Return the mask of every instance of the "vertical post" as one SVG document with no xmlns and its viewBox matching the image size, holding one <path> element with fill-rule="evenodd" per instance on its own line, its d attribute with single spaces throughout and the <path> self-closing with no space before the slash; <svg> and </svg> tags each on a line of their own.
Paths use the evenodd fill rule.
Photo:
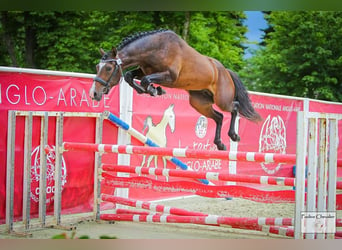
<svg viewBox="0 0 342 250">
<path fill-rule="evenodd" d="M 62 150 L 63 136 L 63 127 L 64 117 L 63 112 L 59 112 L 56 118 L 56 134 L 55 155 L 55 168 L 54 179 L 55 183 L 54 202 L 54 216 L 56 225 L 60 225 L 61 223 L 61 213 L 62 185 L 62 158 L 63 154 Z"/>
<path fill-rule="evenodd" d="M 100 153 L 99 152 L 95 152 L 95 156 L 94 177 L 94 208 L 93 206 L 94 217 L 95 221 L 100 219 L 100 209 L 101 189 L 101 175 L 99 169 L 100 171 L 102 157 Z M 95 143 L 98 144 L 102 143 L 103 131 L 103 126 L 104 114 L 102 113 L 101 115 L 96 118 L 96 129 L 95 134 L 96 138 L 95 139 Z"/>
<path fill-rule="evenodd" d="M 32 116 L 32 112 L 28 112 L 28 116 L 25 116 L 25 128 L 24 149 L 24 166 L 23 187 L 23 222 L 25 226 L 25 229 L 28 230 L 30 226 L 30 207 L 31 199 L 30 195 L 31 187 L 31 163 L 32 141 L 32 123 L 33 119 Z"/>
<path fill-rule="evenodd" d="M 327 140 L 327 119 L 323 118 L 322 117 L 319 121 L 319 159 L 318 172 L 317 203 L 317 212 L 325 212 L 327 207 L 327 189 L 326 191 L 327 185 L 327 145 L 328 147 Z M 322 234 L 317 234 L 317 239 L 324 239 L 326 235 Z"/>
<path fill-rule="evenodd" d="M 327 211 L 330 212 L 336 212 L 336 192 L 337 172 L 337 152 L 338 144 L 337 140 L 338 136 L 338 124 L 337 119 L 330 119 L 329 124 L 329 147 L 328 168 L 328 198 Z M 328 233 L 327 238 L 331 239 L 335 239 L 333 234 L 329 234 Z"/>
<path fill-rule="evenodd" d="M 43 117 L 42 115 L 41 120 L 41 131 L 40 152 L 40 172 L 39 193 L 39 218 L 42 227 L 45 227 L 46 221 L 46 177 L 47 173 L 46 158 L 46 154 L 44 149 L 47 144 L 48 130 L 48 112 L 45 112 Z"/>
<path fill-rule="evenodd" d="M 297 136 L 296 143 L 297 141 L 296 153 L 297 157 L 296 162 L 296 173 L 295 184 L 296 188 L 295 197 L 295 220 L 294 231 L 296 239 L 303 239 L 303 234 L 301 231 L 301 212 L 305 210 L 305 167 L 307 151 L 307 132 L 308 124 L 306 112 L 299 111 L 297 114 Z"/>
<path fill-rule="evenodd" d="M 234 174 L 238 173 L 236 171 L 237 161 L 229 161 L 229 172 L 230 174 Z M 230 149 L 228 150 L 236 152 L 238 151 L 238 142 L 232 141 L 230 138 Z M 237 134 L 239 130 L 239 123 L 240 119 L 239 114 L 236 118 L 235 126 L 235 130 Z M 236 182 L 233 182 L 229 181 L 225 184 L 230 185 L 236 185 Z"/>
<path fill-rule="evenodd" d="M 309 118 L 309 141 L 308 150 L 307 173 L 307 205 L 306 210 L 310 212 L 312 212 L 316 211 L 316 195 L 317 173 L 317 119 L 313 118 Z M 309 239 L 314 239 L 316 235 L 312 234 L 306 234 L 306 238 Z"/>
<path fill-rule="evenodd" d="M 8 233 L 12 232 L 13 230 L 13 219 L 14 213 L 13 215 L 14 191 L 14 179 L 15 147 L 15 141 L 16 119 L 16 115 L 15 111 L 9 111 L 8 114 L 8 126 L 7 149 L 7 170 L 6 177 L 7 175 L 6 182 L 6 226 Z"/>
<path fill-rule="evenodd" d="M 120 119 L 124 121 L 131 126 L 132 122 L 133 97 L 133 89 L 123 80 L 120 85 Z M 119 127 L 118 132 L 118 145 L 125 145 L 130 144 L 131 140 L 130 135 L 126 131 Z M 124 154 L 118 154 L 118 165 L 130 165 L 130 155 Z M 129 190 L 128 188 L 115 188 L 115 196 L 126 197 L 127 199 Z M 122 173 L 118 173 L 118 176 L 127 176 L 130 174 Z"/>
</svg>

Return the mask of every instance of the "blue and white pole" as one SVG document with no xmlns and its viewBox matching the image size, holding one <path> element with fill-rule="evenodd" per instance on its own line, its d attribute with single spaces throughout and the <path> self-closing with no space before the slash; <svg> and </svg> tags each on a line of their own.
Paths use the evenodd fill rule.
<svg viewBox="0 0 342 250">
<path fill-rule="evenodd" d="M 159 147 L 157 144 L 147 137 L 133 128 L 128 124 L 115 115 L 108 111 L 104 111 L 104 117 L 106 118 L 114 124 L 125 130 L 129 134 L 134 137 L 141 142 L 149 146 L 154 147 Z M 177 166 L 184 170 L 187 170 L 194 171 L 179 159 L 175 157 L 172 157 L 167 159 Z M 207 184 L 213 185 L 212 183 L 207 180 L 202 179 L 198 180 L 205 184 L 209 185 Z"/>
</svg>

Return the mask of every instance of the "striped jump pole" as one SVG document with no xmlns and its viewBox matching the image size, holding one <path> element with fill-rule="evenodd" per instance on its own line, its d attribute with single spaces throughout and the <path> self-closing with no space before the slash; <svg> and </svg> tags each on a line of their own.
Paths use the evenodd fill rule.
<svg viewBox="0 0 342 250">
<path fill-rule="evenodd" d="M 104 111 L 104 117 L 106 117 L 109 121 L 123 129 L 129 134 L 134 137 L 142 143 L 151 147 L 160 147 L 157 144 L 147 137 L 133 128 L 128 124 L 115 115 L 108 111 Z M 173 157 L 172 158 L 168 160 L 177 166 L 184 170 L 188 170 L 192 171 L 193 170 L 184 163 L 177 158 Z M 211 183 L 206 180 L 200 180 L 202 179 L 198 180 L 204 184 L 211 185 L 213 184 Z"/>
<path fill-rule="evenodd" d="M 157 204 L 144 201 L 141 201 L 127 198 L 109 195 L 103 194 L 101 196 L 102 201 L 106 201 L 119 204 L 137 208 L 144 209 L 152 211 L 161 213 L 177 215 L 184 216 L 206 216 L 207 214 L 199 212 L 194 212 L 183 209 L 170 207 L 168 206 L 161 205 L 157 205 Z"/>
<path fill-rule="evenodd" d="M 180 177 L 201 179 L 205 179 L 215 181 L 226 181 L 243 182 L 250 183 L 263 184 L 283 186 L 295 186 L 295 178 L 280 177 L 266 176 L 248 175 L 238 174 L 232 174 L 221 172 L 205 172 L 207 171 L 186 172 L 179 170 L 168 169 L 150 168 L 139 167 L 121 166 L 109 164 L 102 164 L 102 169 L 105 171 L 110 171 L 121 172 L 134 173 L 139 175 L 144 174 L 149 175 L 171 177 Z"/>
<path fill-rule="evenodd" d="M 280 235 L 290 237 L 294 237 L 294 229 L 289 227 L 273 226 L 257 225 L 244 220 L 246 218 L 230 218 L 210 216 L 187 216 L 167 215 L 155 214 L 145 215 L 123 214 L 101 214 L 100 217 L 102 220 L 127 221 L 137 222 L 162 223 L 184 223 L 189 224 L 212 225 L 227 225 L 232 228 L 239 229 L 252 230 L 261 231 L 267 233 Z"/>
<path fill-rule="evenodd" d="M 202 159 L 216 159 L 232 161 L 257 162 L 270 163 L 277 163 L 296 164 L 296 154 L 290 154 L 264 153 L 255 152 L 219 151 L 197 150 L 193 149 L 179 148 L 157 147 L 152 146 L 152 147 L 125 145 L 97 144 L 86 143 L 64 142 L 63 146 L 65 150 L 90 151 L 94 152 L 109 153 L 134 154 L 151 155 L 163 156 L 178 157 Z M 181 169 L 185 170 L 184 165 Z"/>
<path fill-rule="evenodd" d="M 114 209 L 114 214 L 124 214 L 122 215 L 132 214 L 136 215 L 135 218 L 138 214 L 139 215 L 151 216 L 156 214 L 156 212 L 152 212 L 139 210 L 126 209 L 122 209 L 118 208 L 116 209 Z M 111 220 L 114 218 L 110 215 L 112 214 L 103 214 L 104 221 L 105 220 Z M 334 237 L 338 239 L 342 237 L 342 231 L 336 231 L 335 235 L 336 236 Z M 336 227 L 341 227 L 341 219 L 336 219 Z M 266 231 L 267 233 L 267 229 L 266 227 L 263 231 L 265 232 Z M 212 225 L 215 226 L 221 226 L 219 225 Z M 262 225 L 264 224 L 259 224 Z"/>
<path fill-rule="evenodd" d="M 257 162 L 261 162 L 270 163 L 274 162 L 281 163 L 295 164 L 296 160 L 296 155 L 290 154 L 286 155 L 282 154 L 268 153 L 246 152 L 238 152 L 216 151 L 198 150 L 182 148 L 153 147 L 150 147 L 127 145 L 96 144 L 84 143 L 64 142 L 64 149 L 69 150 L 88 151 L 106 153 L 112 153 L 153 155 L 162 156 L 183 157 L 187 158 L 208 159 L 217 159 L 234 161 Z"/>
<path fill-rule="evenodd" d="M 102 201 L 106 201 L 128 206 L 144 209 L 165 214 L 191 218 L 205 218 L 206 224 L 214 225 L 227 224 L 245 224 L 246 226 L 251 225 L 256 225 L 263 226 L 261 225 L 276 226 L 293 226 L 294 220 L 293 218 L 275 218 L 253 217 L 231 217 L 212 215 L 199 212 L 189 211 L 188 210 L 160 205 L 144 201 L 135 200 L 121 197 L 118 197 L 110 195 L 102 194 Z M 190 222 L 182 222 L 185 223 L 192 223 Z"/>
<path fill-rule="evenodd" d="M 295 186 L 295 178 L 287 177 L 262 176 L 256 175 L 232 174 L 225 172 L 217 172 L 197 171 L 185 172 L 180 170 L 168 169 L 150 168 L 138 167 L 122 166 L 110 164 L 102 164 L 102 169 L 105 171 L 110 171 L 121 172 L 134 173 L 139 175 L 144 174 L 149 175 L 171 177 L 180 177 L 201 179 L 205 179 L 215 181 L 228 181 L 249 183 L 262 184 L 282 186 Z M 336 189 L 342 189 L 342 182 L 336 182 Z"/>
</svg>

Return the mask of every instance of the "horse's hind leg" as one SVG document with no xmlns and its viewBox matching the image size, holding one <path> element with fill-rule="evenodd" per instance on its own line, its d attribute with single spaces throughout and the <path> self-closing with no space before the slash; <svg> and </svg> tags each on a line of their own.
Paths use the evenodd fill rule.
<svg viewBox="0 0 342 250">
<path fill-rule="evenodd" d="M 228 134 L 232 141 L 240 141 L 240 137 L 235 130 L 235 124 L 239 109 L 239 102 L 234 100 L 235 98 L 235 86 L 233 80 L 228 71 L 223 68 L 219 71 L 219 77 L 217 83 L 217 87 L 215 95 L 215 103 L 222 111 L 226 111 L 231 113 L 231 119 Z"/>
<path fill-rule="evenodd" d="M 226 146 L 221 142 L 221 131 L 223 118 L 223 114 L 213 109 L 212 104 L 213 106 L 213 96 L 211 92 L 204 90 L 202 91 L 189 91 L 190 97 L 190 102 L 191 106 L 201 114 L 205 116 L 214 120 L 216 124 L 216 129 L 214 142 L 219 150 L 226 150 Z"/>
<path fill-rule="evenodd" d="M 231 120 L 229 129 L 228 134 L 230 138 L 234 141 L 239 142 L 240 140 L 240 136 L 236 133 L 235 129 L 235 125 L 236 119 L 238 113 L 239 107 L 239 102 L 235 101 L 233 103 L 233 108 L 231 114 Z"/>
</svg>

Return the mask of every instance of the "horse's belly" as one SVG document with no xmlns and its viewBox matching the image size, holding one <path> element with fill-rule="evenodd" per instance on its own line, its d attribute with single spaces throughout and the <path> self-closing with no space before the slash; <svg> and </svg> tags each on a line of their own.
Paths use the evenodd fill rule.
<svg viewBox="0 0 342 250">
<path fill-rule="evenodd" d="M 176 88 L 180 88 L 188 91 L 191 90 L 200 90 L 207 89 L 213 92 L 213 94 L 215 90 L 214 85 L 210 82 L 213 80 L 204 81 L 203 83 L 203 79 L 194 78 L 190 78 L 182 82 L 176 82 L 173 87 Z"/>
</svg>

